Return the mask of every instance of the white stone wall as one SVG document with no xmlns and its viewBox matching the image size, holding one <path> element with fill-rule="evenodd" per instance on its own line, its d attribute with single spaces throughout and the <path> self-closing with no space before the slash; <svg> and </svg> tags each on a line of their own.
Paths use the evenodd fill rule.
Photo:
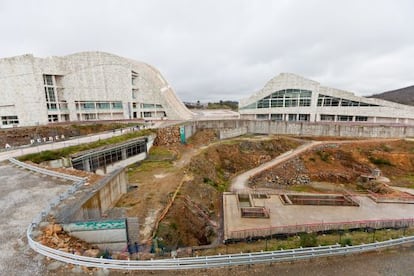
<svg viewBox="0 0 414 276">
<path fill-rule="evenodd" d="M 182 103 L 177 97 L 167 82 L 155 68 L 144 63 L 101 52 L 84 52 L 62 57 L 37 58 L 32 55 L 26 55 L 10 58 L 0 59 L 0 116 L 18 115 L 20 126 L 43 124 L 48 124 L 48 114 L 60 114 L 60 112 L 47 111 L 43 80 L 43 74 L 62 76 L 59 83 L 60 91 L 58 101 L 67 101 L 71 121 L 77 121 L 77 114 L 81 112 L 75 108 L 75 101 L 121 101 L 123 106 L 121 112 L 115 109 L 115 113 L 109 110 L 84 111 L 99 114 L 99 119 L 127 119 L 132 118 L 133 111 L 137 112 L 138 118 L 145 109 L 141 109 L 141 103 L 160 104 L 164 107 L 160 110 L 166 112 L 168 119 L 179 120 L 191 119 L 193 115 Z M 138 76 L 136 82 L 132 85 L 131 71 L 137 72 Z M 131 89 L 137 89 L 138 92 L 134 100 Z M 132 102 L 137 102 L 136 109 L 132 109 Z"/>
<path fill-rule="evenodd" d="M 350 92 L 322 86 L 318 83 L 293 74 L 283 73 L 268 82 L 263 89 L 254 94 L 249 98 L 241 100 L 239 106 L 239 111 L 242 119 L 254 119 L 256 114 L 310 114 L 310 122 L 320 121 L 320 114 L 357 116 L 367 116 L 369 123 L 389 123 L 412 124 L 414 119 L 414 107 L 391 102 L 379 99 L 359 97 Z M 243 107 L 256 102 L 261 99 L 275 92 L 284 89 L 302 89 L 312 91 L 312 97 L 311 106 L 307 107 L 287 107 L 267 108 L 243 109 Z M 317 100 L 319 94 L 361 102 L 380 106 L 351 106 L 347 107 L 343 106 L 321 107 L 317 106 Z"/>
</svg>

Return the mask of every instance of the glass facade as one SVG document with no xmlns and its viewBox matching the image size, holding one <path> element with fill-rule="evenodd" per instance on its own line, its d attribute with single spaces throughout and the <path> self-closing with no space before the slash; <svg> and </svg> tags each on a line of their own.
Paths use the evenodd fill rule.
<svg viewBox="0 0 414 276">
<path fill-rule="evenodd" d="M 339 106 L 343 107 L 352 106 L 378 106 L 380 105 L 370 104 L 366 103 L 357 101 L 353 101 L 346 99 L 319 94 L 318 97 L 317 106 L 321 107 L 321 106 L 325 107 L 330 106 Z"/>
<path fill-rule="evenodd" d="M 311 106 L 312 91 L 307 90 L 295 89 L 286 89 L 280 90 L 275 92 L 268 96 L 261 99 L 255 103 L 253 103 L 241 108 L 242 109 L 255 109 L 283 107 L 302 107 Z"/>
</svg>

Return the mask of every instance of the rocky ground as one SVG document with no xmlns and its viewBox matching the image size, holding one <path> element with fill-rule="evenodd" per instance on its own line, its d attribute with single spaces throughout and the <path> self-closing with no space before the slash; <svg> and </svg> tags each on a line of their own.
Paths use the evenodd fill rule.
<svg viewBox="0 0 414 276">
<path fill-rule="evenodd" d="M 404 140 L 385 142 L 374 141 L 360 142 L 353 144 L 334 144 L 318 146 L 283 164 L 261 173 L 250 180 L 250 186 L 258 188 L 293 188 L 296 186 L 307 185 L 311 182 L 319 182 L 334 183 L 347 189 L 356 191 L 362 189 L 357 184 L 361 182 L 360 175 L 370 175 L 373 169 L 379 168 L 384 176 L 388 177 L 391 181 L 390 185 L 403 186 L 408 186 L 412 185 L 411 177 L 414 170 L 414 143 L 409 141 Z M 375 192 L 384 193 L 391 193 L 394 192 L 381 184 L 371 183 L 369 188 Z"/>
</svg>

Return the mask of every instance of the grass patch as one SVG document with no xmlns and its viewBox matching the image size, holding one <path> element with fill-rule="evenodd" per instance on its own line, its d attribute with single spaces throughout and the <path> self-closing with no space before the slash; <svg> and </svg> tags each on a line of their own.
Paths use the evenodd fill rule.
<svg viewBox="0 0 414 276">
<path fill-rule="evenodd" d="M 356 231 L 337 231 L 327 234 L 303 233 L 297 236 L 291 236 L 279 239 L 275 238 L 272 239 L 268 237 L 253 241 L 245 241 L 233 243 L 206 250 L 201 250 L 194 253 L 199 256 L 223 254 L 231 254 L 264 251 L 271 251 L 283 249 L 291 249 L 308 246 L 329 245 L 340 244 L 343 246 L 347 246 L 364 244 L 392 239 L 400 238 L 404 236 L 414 235 L 414 228 L 410 228 L 406 229 L 386 229 L 371 231 L 366 231 L 362 230 Z"/>
<path fill-rule="evenodd" d="M 371 156 L 369 158 L 370 162 L 376 165 L 382 165 L 389 166 L 393 166 L 393 164 L 387 159 L 379 157 L 378 158 Z"/>
<path fill-rule="evenodd" d="M 330 154 L 324 151 L 316 151 L 316 154 L 319 156 L 321 160 L 325 162 L 329 162 Z"/>
<path fill-rule="evenodd" d="M 131 171 L 131 173 L 140 172 L 150 172 L 156 169 L 169 169 L 173 167 L 173 165 L 171 161 L 154 161 L 146 160 L 142 162 L 138 166 Z"/>
<path fill-rule="evenodd" d="M 110 138 L 89 143 L 77 145 L 55 150 L 51 150 L 43 151 L 39 153 L 35 153 L 22 156 L 18 158 L 21 161 L 31 161 L 35 163 L 39 163 L 52 160 L 58 159 L 64 157 L 68 157 L 72 154 L 105 146 L 121 143 L 127 141 L 131 139 L 149 135 L 154 132 L 151 130 L 141 130 L 143 131 L 131 132 L 123 135 Z"/>
</svg>

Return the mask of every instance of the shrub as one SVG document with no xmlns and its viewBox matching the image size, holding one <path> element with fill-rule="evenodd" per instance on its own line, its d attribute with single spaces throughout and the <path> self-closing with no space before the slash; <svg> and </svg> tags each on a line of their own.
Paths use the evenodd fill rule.
<svg viewBox="0 0 414 276">
<path fill-rule="evenodd" d="M 393 166 L 393 165 L 389 160 L 379 157 L 378 158 L 374 157 L 370 156 L 372 157 L 369 157 L 370 162 L 376 165 L 382 165 Z"/>
<path fill-rule="evenodd" d="M 350 238 L 346 238 L 342 240 L 341 241 L 340 243 L 342 247 L 348 246 L 352 246 L 352 239 Z"/>
<path fill-rule="evenodd" d="M 313 247 L 318 245 L 317 242 L 317 234 L 315 233 L 304 233 L 300 235 L 300 246 L 303 247 Z"/>
</svg>

